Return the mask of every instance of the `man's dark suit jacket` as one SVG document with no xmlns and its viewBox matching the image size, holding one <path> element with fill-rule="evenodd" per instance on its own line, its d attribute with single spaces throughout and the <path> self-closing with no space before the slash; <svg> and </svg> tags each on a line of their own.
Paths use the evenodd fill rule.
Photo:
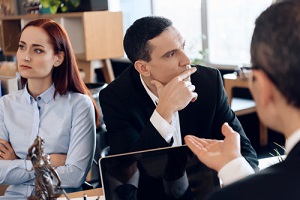
<svg viewBox="0 0 300 200">
<path fill-rule="evenodd" d="M 140 167 L 140 177 L 137 195 L 137 200 L 174 200 L 174 198 L 168 197 L 165 193 L 164 187 L 163 184 L 163 179 L 159 178 L 155 178 L 149 175 L 148 175 L 146 171 Z M 188 190 L 183 196 L 175 200 L 189 200 L 193 199 L 190 192 Z"/>
<path fill-rule="evenodd" d="M 210 196 L 209 200 L 222 200 L 224 199 L 237 200 L 299 200 L 300 198 L 300 191 L 299 187 L 300 175 L 300 141 L 291 151 L 283 162 L 274 165 L 246 178 L 236 182 L 221 189 L 217 191 Z"/>
<path fill-rule="evenodd" d="M 150 121 L 150 117 L 155 109 L 155 105 L 147 93 L 141 82 L 139 73 L 131 65 L 117 78 L 104 89 L 101 90 L 99 98 L 107 130 L 107 142 L 110 147 L 112 154 L 170 146 L 154 127 Z M 224 138 L 221 132 L 221 127 L 224 122 L 228 122 L 231 127 L 241 135 L 241 153 L 255 170 L 257 168 L 258 162 L 256 154 L 240 123 L 229 106 L 220 73 L 217 69 L 208 67 L 197 66 L 197 71 L 191 75 L 191 82 L 195 85 L 198 96 L 197 100 L 188 104 L 188 106 L 179 112 L 180 124 L 182 140 L 188 133 L 199 137 L 215 139 L 222 139 Z"/>
</svg>

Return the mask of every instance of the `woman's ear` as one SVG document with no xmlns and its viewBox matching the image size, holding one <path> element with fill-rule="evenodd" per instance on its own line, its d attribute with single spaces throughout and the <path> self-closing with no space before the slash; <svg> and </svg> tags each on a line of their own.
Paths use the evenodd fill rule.
<svg viewBox="0 0 300 200">
<path fill-rule="evenodd" d="M 147 77 L 150 76 L 150 72 L 148 68 L 148 63 L 142 60 L 137 60 L 134 64 L 135 69 L 142 75 Z"/>
<path fill-rule="evenodd" d="M 60 51 L 57 55 L 56 53 L 54 60 L 55 58 L 54 67 L 57 67 L 61 65 L 64 60 L 65 53 L 62 51 Z"/>
</svg>

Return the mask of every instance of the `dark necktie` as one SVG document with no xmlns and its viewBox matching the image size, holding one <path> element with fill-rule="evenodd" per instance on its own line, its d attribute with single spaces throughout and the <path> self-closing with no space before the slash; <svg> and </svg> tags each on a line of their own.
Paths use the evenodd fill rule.
<svg viewBox="0 0 300 200">
<path fill-rule="evenodd" d="M 118 187 L 116 191 L 117 191 L 118 197 L 119 195 L 120 200 L 134 200 L 136 199 L 135 194 L 136 196 L 136 192 L 134 192 L 138 189 L 133 185 L 129 184 L 123 184 Z"/>
</svg>

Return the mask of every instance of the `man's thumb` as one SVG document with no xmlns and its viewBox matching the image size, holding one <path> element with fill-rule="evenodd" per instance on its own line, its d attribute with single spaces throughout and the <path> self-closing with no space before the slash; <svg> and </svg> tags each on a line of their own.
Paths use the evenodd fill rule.
<svg viewBox="0 0 300 200">
<path fill-rule="evenodd" d="M 234 139 L 239 140 L 239 134 L 232 129 L 226 121 L 222 126 L 222 133 L 225 137 L 226 138 L 236 138 Z"/>
<path fill-rule="evenodd" d="M 151 83 L 153 86 L 154 84 L 157 90 L 162 87 L 163 87 L 162 83 L 160 83 L 160 82 L 156 80 L 152 80 Z"/>
</svg>

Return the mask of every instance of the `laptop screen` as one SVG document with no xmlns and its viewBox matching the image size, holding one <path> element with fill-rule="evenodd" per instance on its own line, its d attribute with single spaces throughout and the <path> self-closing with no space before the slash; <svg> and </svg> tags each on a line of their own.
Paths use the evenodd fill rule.
<svg viewBox="0 0 300 200">
<path fill-rule="evenodd" d="M 216 172 L 208 168 L 198 160 L 188 148 L 185 144 L 182 146 L 161 148 L 143 151 L 107 156 L 99 159 L 99 165 L 103 190 L 106 200 L 112 200 L 119 199 L 119 195 L 125 195 L 124 193 L 120 194 L 121 188 L 127 188 L 126 191 L 132 195 L 129 199 L 148 200 L 165 200 L 171 195 L 183 199 L 195 199 L 199 200 L 203 199 L 206 194 L 220 187 L 219 179 Z"/>
</svg>

